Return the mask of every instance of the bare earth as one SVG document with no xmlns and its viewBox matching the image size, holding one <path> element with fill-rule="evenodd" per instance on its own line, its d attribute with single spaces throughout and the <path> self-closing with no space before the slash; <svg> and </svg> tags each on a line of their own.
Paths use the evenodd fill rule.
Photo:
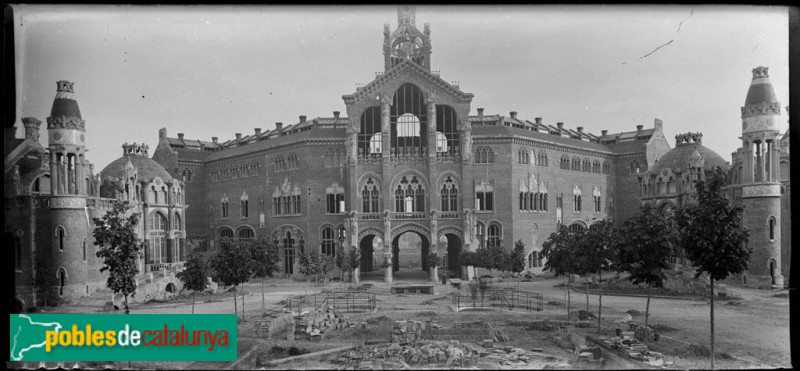
<svg viewBox="0 0 800 371">
<path fill-rule="evenodd" d="M 437 284 L 437 295 L 389 295 L 389 286 L 378 280 L 378 274 L 367 275 L 376 279 L 361 281 L 372 285 L 368 291 L 378 293 L 378 310 L 374 313 L 347 313 L 351 323 L 370 322 L 366 330 L 352 328 L 335 331 L 322 342 L 257 339 L 254 328 L 255 319 L 261 318 L 262 295 L 260 281 L 248 283 L 241 290 L 245 291 L 245 319 L 239 327 L 239 346 L 240 362 L 236 364 L 172 362 L 135 362 L 130 365 L 136 369 L 191 369 L 254 368 L 257 356 L 265 360 L 285 357 L 272 347 L 288 348 L 293 346 L 305 352 L 310 352 L 362 343 L 367 340 L 388 340 L 392 320 L 410 319 L 421 320 L 430 319 L 444 326 L 456 321 L 483 320 L 495 327 L 503 328 L 511 337 L 510 345 L 527 349 L 543 348 L 545 353 L 561 358 L 573 357 L 572 353 L 560 348 L 549 340 L 553 333 L 524 329 L 518 323 L 546 319 L 562 320 L 566 317 L 564 290 L 553 286 L 563 281 L 539 277 L 533 282 L 519 282 L 520 290 L 544 294 L 544 311 L 532 313 L 512 312 L 452 312 L 447 294 L 454 288 Z M 759 368 L 790 367 L 789 297 L 776 297 L 774 292 L 729 286 L 729 295 L 740 298 L 735 300 L 715 299 L 716 339 L 716 352 L 724 356 L 717 358 L 717 368 Z M 650 344 L 653 349 L 664 353 L 667 360 L 673 361 L 676 368 L 710 368 L 709 358 L 689 354 L 685 349 L 689 344 L 710 345 L 709 301 L 653 298 L 650 305 L 650 324 L 665 325 L 675 330 L 663 332 L 661 341 Z M 313 294 L 323 289 L 310 283 L 281 279 L 269 279 L 264 286 L 265 310 L 280 307 L 279 303 L 290 295 Z M 626 311 L 633 309 L 645 313 L 646 298 L 604 295 L 603 300 L 603 325 L 605 334 L 612 334 L 614 327 L 623 327 L 612 322 L 624 317 Z M 131 313 L 191 313 L 191 297 L 182 297 L 163 303 L 133 304 Z M 195 313 L 234 313 L 231 293 L 197 296 Z M 107 297 L 59 306 L 55 311 L 69 313 L 89 313 L 108 312 L 104 307 Z M 339 367 L 322 359 L 278 365 L 274 368 L 334 368 Z M 586 308 L 586 294 L 572 291 L 571 308 L 573 313 Z M 589 294 L 590 312 L 597 313 L 598 295 Z M 329 283 L 327 288 L 346 288 L 348 284 Z M 584 333 L 597 333 L 595 327 L 575 330 Z M 127 362 L 119 362 L 114 368 L 127 368 Z M 237 300 L 240 317 L 242 306 L 240 294 Z M 643 323 L 645 319 L 641 315 L 633 320 Z M 515 287 L 518 283 L 504 283 Z"/>
</svg>

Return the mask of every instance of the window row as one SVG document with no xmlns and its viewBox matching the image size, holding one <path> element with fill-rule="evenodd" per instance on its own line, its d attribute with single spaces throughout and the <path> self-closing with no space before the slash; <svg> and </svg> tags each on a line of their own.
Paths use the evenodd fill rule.
<svg viewBox="0 0 800 371">
<path fill-rule="evenodd" d="M 324 167 L 339 167 L 343 166 L 345 159 L 344 151 L 341 149 L 331 148 L 326 151 L 324 158 Z"/>
<path fill-rule="evenodd" d="M 235 164 L 227 165 L 223 167 L 213 168 L 208 171 L 208 177 L 211 182 L 217 182 L 257 176 L 259 175 L 259 170 L 262 164 L 255 160 L 248 160 L 250 161 Z M 188 170 L 187 174 L 188 178 L 185 181 L 191 181 L 191 170 Z"/>
<path fill-rule="evenodd" d="M 475 154 L 474 163 L 479 164 L 489 164 L 495 162 L 493 150 L 489 147 L 477 147 Z"/>
<path fill-rule="evenodd" d="M 519 192 L 519 209 L 522 211 L 548 211 L 548 193 L 532 192 Z"/>
<path fill-rule="evenodd" d="M 501 226 L 496 223 L 490 223 L 487 229 L 484 224 L 479 221 L 476 225 L 475 236 L 478 242 L 480 247 L 495 247 L 500 246 L 501 242 Z"/>
<path fill-rule="evenodd" d="M 549 166 L 547 154 L 544 150 L 537 152 L 533 150 L 529 151 L 525 149 L 520 149 L 518 152 L 518 163 L 523 164 L 530 164 L 532 160 L 535 166 L 542 166 L 546 167 Z"/>
<path fill-rule="evenodd" d="M 298 215 L 302 213 L 301 204 L 301 198 L 298 194 L 289 196 L 273 197 L 272 203 L 273 205 L 273 215 Z"/>
<path fill-rule="evenodd" d="M 279 156 L 275 158 L 274 162 L 275 170 L 276 172 L 297 169 L 299 165 L 298 159 L 296 155 L 292 153 L 286 156 Z"/>
<path fill-rule="evenodd" d="M 610 174 L 610 163 L 607 161 L 601 162 L 597 160 L 592 161 L 587 158 L 581 159 L 577 157 L 570 158 L 566 155 L 562 155 L 560 162 L 560 168 L 566 170 L 578 171 L 596 173 L 600 174 L 601 173 L 606 175 Z"/>
</svg>

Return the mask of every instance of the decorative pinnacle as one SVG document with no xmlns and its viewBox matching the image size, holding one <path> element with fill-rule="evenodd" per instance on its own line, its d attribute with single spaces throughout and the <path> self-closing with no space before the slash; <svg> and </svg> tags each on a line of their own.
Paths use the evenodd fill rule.
<svg viewBox="0 0 800 371">
<path fill-rule="evenodd" d="M 65 92 L 74 93 L 74 88 L 73 90 L 74 83 L 65 80 L 61 80 L 57 82 L 57 92 Z"/>
<path fill-rule="evenodd" d="M 753 75 L 753 79 L 764 78 L 768 78 L 769 76 L 768 72 L 769 68 L 764 66 L 760 66 L 755 68 L 752 70 Z"/>
</svg>

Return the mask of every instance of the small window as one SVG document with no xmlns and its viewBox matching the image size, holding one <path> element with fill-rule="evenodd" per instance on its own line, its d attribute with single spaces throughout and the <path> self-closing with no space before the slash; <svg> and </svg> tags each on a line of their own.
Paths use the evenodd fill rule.
<svg viewBox="0 0 800 371">
<path fill-rule="evenodd" d="M 775 218 L 770 218 L 768 224 L 769 222 L 769 239 L 771 242 L 774 241 L 775 237 L 775 232 L 776 222 Z"/>
<path fill-rule="evenodd" d="M 493 192 L 476 192 L 477 202 L 477 207 L 478 211 L 493 211 Z"/>
<path fill-rule="evenodd" d="M 59 247 L 59 251 L 63 251 L 64 249 L 65 230 L 63 226 L 58 226 L 56 229 L 56 233 L 58 240 Z"/>
</svg>

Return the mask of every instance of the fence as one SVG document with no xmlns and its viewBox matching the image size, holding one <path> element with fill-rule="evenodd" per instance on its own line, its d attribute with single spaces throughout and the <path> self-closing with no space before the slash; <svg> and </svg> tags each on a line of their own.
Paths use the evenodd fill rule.
<svg viewBox="0 0 800 371">
<path fill-rule="evenodd" d="M 483 290 L 475 290 L 475 292 L 468 292 L 457 291 L 452 293 L 452 306 L 457 311 L 470 308 L 498 308 L 502 310 L 523 310 L 529 312 L 543 310 L 543 297 L 541 294 L 509 289 L 492 288 L 488 288 Z"/>
<path fill-rule="evenodd" d="M 375 310 L 376 306 L 376 293 L 341 290 L 333 290 L 317 294 L 302 296 L 295 296 L 287 298 L 286 303 L 286 309 L 292 312 L 301 313 L 305 310 L 309 311 L 326 306 L 331 306 L 339 312 L 353 312 L 366 311 L 371 312 Z"/>
</svg>

